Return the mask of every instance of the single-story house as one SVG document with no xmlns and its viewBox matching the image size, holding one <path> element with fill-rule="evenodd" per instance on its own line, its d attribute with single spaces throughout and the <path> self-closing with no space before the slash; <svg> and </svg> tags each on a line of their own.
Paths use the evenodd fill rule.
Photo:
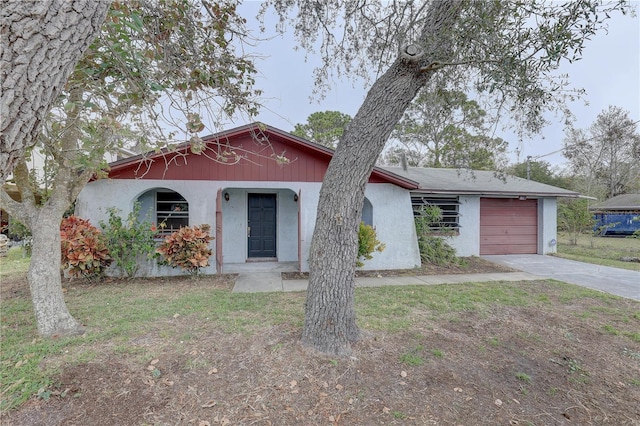
<svg viewBox="0 0 640 426">
<path fill-rule="evenodd" d="M 594 229 L 599 235 L 606 236 L 627 236 L 632 234 L 640 229 L 640 194 L 623 194 L 611 198 L 601 203 L 596 204 L 590 207 L 590 211 L 594 214 L 594 218 L 596 222 Z"/>
<path fill-rule="evenodd" d="M 165 232 L 187 225 L 209 224 L 214 232 L 214 259 L 205 273 L 224 272 L 226 265 L 259 261 L 296 262 L 300 271 L 309 271 L 308 258 L 322 179 L 333 154 L 332 150 L 264 124 L 250 124 L 207 137 L 197 147 L 185 144 L 170 150 L 135 156 L 110 163 L 108 178 L 91 181 L 81 192 L 76 203 L 76 214 L 89 220 L 96 225 L 107 217 L 107 208 L 119 208 L 125 217 L 139 201 L 147 221 L 166 224 Z M 439 204 L 445 213 L 444 225 L 456 235 L 449 237 L 461 256 L 501 253 L 548 253 L 556 251 L 556 197 L 576 197 L 577 193 L 509 176 L 504 181 L 490 172 L 472 172 L 438 169 L 376 167 L 371 175 L 365 193 L 362 220 L 376 228 L 378 239 L 386 245 L 386 249 L 365 263 L 364 269 L 406 269 L 421 265 L 414 222 L 414 210 L 425 202 Z M 169 269 L 150 266 L 141 273 L 148 275 L 171 274 Z"/>
</svg>

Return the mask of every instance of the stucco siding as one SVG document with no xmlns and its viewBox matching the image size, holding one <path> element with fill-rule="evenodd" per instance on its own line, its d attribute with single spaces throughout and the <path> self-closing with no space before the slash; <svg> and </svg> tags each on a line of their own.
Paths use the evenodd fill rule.
<svg viewBox="0 0 640 426">
<path fill-rule="evenodd" d="M 458 235 L 448 237 L 444 237 L 451 246 L 456 249 L 457 255 L 462 257 L 475 256 L 479 256 L 480 240 L 480 197 L 476 196 L 459 196 L 459 221 L 460 227 Z"/>
<path fill-rule="evenodd" d="M 373 223 L 377 233 L 377 238 L 386 245 L 384 252 L 377 252 L 373 254 L 373 259 L 367 260 L 361 269 L 369 270 L 384 269 L 409 269 L 420 265 L 420 261 L 410 196 L 408 191 L 391 184 L 368 184 L 364 195 L 371 202 Z"/>
<path fill-rule="evenodd" d="M 538 254 L 551 254 L 557 252 L 557 198 L 542 198 L 538 200 L 538 215 L 539 245 Z"/>
<path fill-rule="evenodd" d="M 107 218 L 106 212 L 111 206 L 119 209 L 123 218 L 131 211 L 136 200 L 151 189 L 166 188 L 181 194 L 189 204 L 189 225 L 209 224 L 215 231 L 215 200 L 218 189 L 229 195 L 229 201 L 222 199 L 222 244 L 223 264 L 244 263 L 247 259 L 247 193 L 277 193 L 277 256 L 279 261 L 299 261 L 303 272 L 309 270 L 308 260 L 310 245 L 316 218 L 320 183 L 304 182 L 175 181 L 155 180 L 103 179 L 89 183 L 80 194 L 76 206 L 76 214 L 89 220 L 96 225 Z M 392 184 L 368 184 L 365 195 L 372 205 L 373 224 L 377 231 L 379 240 L 385 243 L 386 249 L 381 253 L 375 253 L 374 258 L 366 262 L 363 269 L 397 269 L 412 268 L 420 264 L 419 255 L 409 192 Z M 149 264 L 141 272 L 146 275 L 175 275 L 181 271 Z M 153 207 L 153 201 L 143 197 L 142 202 L 144 212 Z M 203 273 L 215 273 L 215 265 L 204 269 Z M 300 209 L 300 236 L 298 236 L 298 209 Z M 298 259 L 298 239 L 300 239 L 300 259 Z M 299 200 L 294 200 L 299 192 Z"/>
</svg>

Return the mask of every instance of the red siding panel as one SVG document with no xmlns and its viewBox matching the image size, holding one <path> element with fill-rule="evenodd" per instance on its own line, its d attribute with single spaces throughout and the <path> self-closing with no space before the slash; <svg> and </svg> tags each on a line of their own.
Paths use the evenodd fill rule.
<svg viewBox="0 0 640 426">
<path fill-rule="evenodd" d="M 321 182 L 330 159 L 328 154 L 324 159 L 316 153 L 306 152 L 302 150 L 293 150 L 291 146 L 275 137 L 270 140 L 270 146 L 254 142 L 249 135 L 241 135 L 237 138 L 227 142 L 245 157 L 236 164 L 229 160 L 227 164 L 215 161 L 216 153 L 220 147 L 210 143 L 207 149 L 201 155 L 191 154 L 169 154 L 138 163 L 131 164 L 127 167 L 121 168 L 111 174 L 110 178 L 133 179 L 137 178 L 148 179 L 211 180 L 246 181 L 296 181 Z M 289 162 L 281 163 L 274 161 L 274 156 L 285 156 Z"/>
<path fill-rule="evenodd" d="M 537 200 L 499 199 L 481 198 L 480 207 L 480 255 L 503 254 L 536 254 L 538 249 Z"/>
<path fill-rule="evenodd" d="M 179 153 L 150 154 L 145 159 L 141 156 L 115 162 L 109 176 L 113 179 L 203 180 L 309 182 L 322 182 L 332 155 L 327 149 L 299 139 L 277 129 L 268 127 L 264 130 L 254 125 L 243 127 L 206 138 L 206 147 L 201 154 L 193 154 L 184 145 Z M 417 183 L 377 169 L 372 175 L 370 182 L 389 182 L 408 189 L 417 188 Z M 226 163 L 218 161 L 224 153 L 230 154 Z M 233 153 L 241 155 L 242 159 L 236 162 Z M 281 157 L 286 158 L 283 163 L 274 160 Z"/>
</svg>

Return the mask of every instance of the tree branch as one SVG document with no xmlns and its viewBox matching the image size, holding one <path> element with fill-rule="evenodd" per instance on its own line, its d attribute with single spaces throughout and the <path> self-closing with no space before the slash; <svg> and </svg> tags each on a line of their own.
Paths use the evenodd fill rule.
<svg viewBox="0 0 640 426">
<path fill-rule="evenodd" d="M 36 201 L 31 182 L 29 178 L 29 171 L 27 167 L 25 160 L 23 156 L 16 164 L 14 171 L 14 178 L 15 182 L 20 194 L 21 198 L 21 202 L 24 204 L 36 205 Z"/>
</svg>

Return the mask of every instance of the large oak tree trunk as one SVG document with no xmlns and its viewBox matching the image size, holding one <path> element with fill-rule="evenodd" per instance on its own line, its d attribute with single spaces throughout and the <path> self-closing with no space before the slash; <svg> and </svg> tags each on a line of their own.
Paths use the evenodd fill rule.
<svg viewBox="0 0 640 426">
<path fill-rule="evenodd" d="M 359 331 L 356 325 L 354 305 L 355 287 L 354 279 L 357 254 L 357 229 L 360 222 L 366 184 L 377 159 L 395 125 L 411 101 L 425 82 L 428 74 L 419 71 L 415 63 L 398 60 L 372 87 L 358 113 L 347 127 L 325 176 L 320 193 L 317 219 L 311 245 L 310 264 L 310 280 L 307 295 L 305 321 L 302 339 L 304 344 L 324 352 L 339 355 L 350 353 L 350 343 L 359 339 Z"/>
<path fill-rule="evenodd" d="M 431 7 L 431 22 L 423 31 L 423 38 L 432 38 L 425 45 L 433 46 L 431 51 L 423 52 L 413 46 L 409 46 L 383 75 L 375 82 L 355 117 L 346 128 L 326 173 L 320 192 L 316 223 L 310 250 L 310 278 L 305 308 L 305 321 L 302 337 L 303 345 L 332 355 L 345 355 L 351 352 L 351 343 L 358 340 L 360 332 L 356 324 L 355 305 L 355 265 L 357 253 L 357 231 L 361 216 L 365 188 L 376 161 L 393 129 L 412 100 L 433 74 L 429 66 L 446 54 L 446 31 L 455 21 L 459 12 L 460 2 L 437 1 Z"/>
<path fill-rule="evenodd" d="M 61 265 L 60 250 L 61 240 L 59 231 L 62 214 L 54 214 L 50 211 L 40 209 L 40 213 L 34 221 L 32 232 L 33 239 L 32 246 L 32 256 L 27 276 L 36 318 L 37 328 L 40 335 L 47 337 L 80 334 L 84 331 L 81 325 L 72 316 L 69 312 L 63 297 L 61 278 Z"/>
<path fill-rule="evenodd" d="M 0 185 L 4 182 L 24 153 L 25 149 L 35 143 L 42 121 L 60 92 L 81 56 L 96 36 L 105 18 L 111 1 L 105 0 L 10 0 L 2 2 L 1 15 L 0 81 L 1 86 L 0 123 Z"/>
</svg>

